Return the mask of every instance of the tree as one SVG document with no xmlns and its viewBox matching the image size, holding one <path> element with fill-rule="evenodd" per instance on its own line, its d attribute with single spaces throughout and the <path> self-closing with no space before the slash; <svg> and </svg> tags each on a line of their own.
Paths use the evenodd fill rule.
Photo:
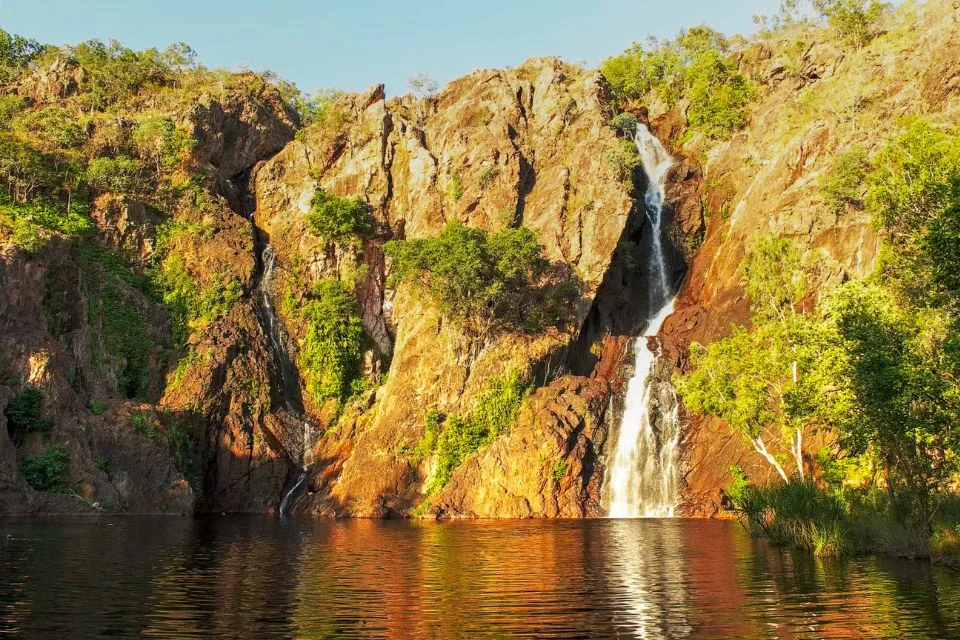
<svg viewBox="0 0 960 640">
<path fill-rule="evenodd" d="M 42 53 L 45 47 L 33 39 L 27 39 L 15 34 L 11 34 L 0 28 L 0 83 L 7 83 L 14 79 L 33 61 Z"/>
<path fill-rule="evenodd" d="M 875 36 L 877 23 L 889 5 L 875 0 L 813 0 L 813 6 L 828 22 L 840 38 L 852 45 L 858 50 L 868 43 Z"/>
<path fill-rule="evenodd" d="M 691 345 L 691 372 L 677 377 L 677 389 L 686 407 L 696 413 L 719 418 L 749 441 L 756 452 L 764 458 L 786 482 L 788 474 L 779 460 L 777 448 L 784 445 L 794 459 L 798 477 L 804 479 L 803 446 L 804 434 L 816 426 L 822 414 L 843 415 L 850 395 L 833 384 L 844 356 L 837 348 L 827 328 L 798 310 L 798 302 L 806 292 L 804 275 L 798 253 L 790 242 L 780 237 L 760 238 L 744 264 L 745 288 L 751 298 L 753 329 L 736 328 L 732 335 L 707 346 Z"/>
<path fill-rule="evenodd" d="M 336 280 L 320 280 L 315 287 L 300 311 L 307 323 L 307 332 L 300 346 L 300 361 L 309 390 L 318 401 L 335 399 L 339 405 L 347 401 L 352 394 L 354 381 L 358 379 L 363 353 L 364 329 L 357 302 L 343 282 Z"/>
<path fill-rule="evenodd" d="M 311 211 L 307 215 L 307 222 L 311 232 L 327 241 L 332 241 L 340 243 L 353 240 L 369 232 L 372 228 L 370 213 L 370 205 L 359 197 L 348 198 L 328 193 L 319 188 L 315 191 L 312 201 Z"/>
<path fill-rule="evenodd" d="M 494 330 L 516 330 L 539 331 L 545 326 L 561 323 L 573 300 L 579 296 L 579 286 L 575 278 L 544 258 L 541 246 L 532 230 L 524 228 L 507 228 L 491 233 L 452 221 L 437 236 L 405 241 L 390 241 L 384 247 L 385 254 L 391 259 L 390 287 L 411 281 L 425 288 L 443 315 L 461 324 L 471 337 L 485 337 Z"/>
<path fill-rule="evenodd" d="M 408 86 L 415 95 L 420 98 L 430 98 L 436 93 L 439 87 L 438 82 L 426 74 L 420 73 L 407 79 Z"/>
<path fill-rule="evenodd" d="M 952 475 L 960 470 L 960 466 L 955 453 L 960 445 L 960 434 L 956 427 L 960 420 L 960 384 L 955 363 L 949 355 L 951 322 L 941 314 L 905 306 L 883 287 L 870 282 L 854 281 L 841 287 L 827 299 L 825 316 L 835 325 L 842 348 L 849 354 L 845 370 L 854 399 L 847 414 L 829 422 L 840 435 L 842 444 L 853 453 L 875 451 L 883 462 L 890 500 L 897 504 L 901 491 L 922 525 L 929 530 L 939 495 Z"/>
</svg>

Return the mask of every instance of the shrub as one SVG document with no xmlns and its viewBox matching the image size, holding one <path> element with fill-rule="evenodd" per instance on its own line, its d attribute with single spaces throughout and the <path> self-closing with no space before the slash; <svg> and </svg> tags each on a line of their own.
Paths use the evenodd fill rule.
<svg viewBox="0 0 960 640">
<path fill-rule="evenodd" d="M 306 334 L 300 346 L 300 362 L 309 391 L 319 401 L 334 399 L 341 405 L 351 398 L 354 382 L 359 376 L 363 352 L 364 330 L 357 303 L 350 291 L 340 280 L 323 280 L 317 283 L 300 311 L 307 324 Z"/>
<path fill-rule="evenodd" d="M 567 474 L 569 466 L 568 459 L 562 458 L 554 464 L 551 470 L 551 477 L 555 482 L 560 483 Z"/>
<path fill-rule="evenodd" d="M 62 492 L 66 490 L 63 477 L 67 469 L 70 458 L 69 454 L 63 446 L 54 446 L 47 449 L 43 455 L 37 458 L 29 457 L 22 460 L 20 464 L 20 473 L 32 488 L 39 491 L 54 492 Z"/>
<path fill-rule="evenodd" d="M 840 38 L 859 49 L 870 41 L 876 34 L 876 26 L 880 18 L 889 5 L 875 0 L 813 0 L 813 4 L 816 10 L 827 19 L 830 25 Z"/>
<path fill-rule="evenodd" d="M 710 50 L 696 56 L 687 73 L 684 94 L 689 100 L 687 115 L 690 126 L 702 132 L 708 137 L 716 139 L 726 139 L 746 125 L 745 107 L 753 98 L 755 93 L 748 80 L 737 71 L 735 65 L 715 50 Z"/>
<path fill-rule="evenodd" d="M 820 179 L 820 192 L 831 211 L 837 215 L 842 214 L 848 205 L 862 208 L 865 188 L 865 181 L 870 165 L 866 152 L 860 148 L 847 151 L 837 155 L 830 168 Z"/>
<path fill-rule="evenodd" d="M 633 181 L 636 170 L 642 166 L 642 160 L 633 142 L 626 140 L 617 140 L 616 145 L 608 151 L 607 158 L 608 164 L 614 173 L 618 180 L 629 184 Z"/>
<path fill-rule="evenodd" d="M 455 222 L 447 225 L 438 236 L 406 241 L 390 241 L 383 248 L 391 262 L 390 287 L 405 282 L 414 282 L 425 288 L 442 313 L 465 327 L 470 335 L 483 336 L 495 329 L 521 329 L 534 332 L 546 326 L 559 324 L 579 292 L 579 285 L 573 276 L 550 264 L 542 255 L 542 248 L 533 232 L 525 228 L 508 228 L 491 233 Z"/>
<path fill-rule="evenodd" d="M 105 403 L 99 401 L 95 401 L 90 405 L 90 409 L 91 413 L 95 416 L 100 416 L 106 411 L 107 407 Z"/>
<path fill-rule="evenodd" d="M 672 41 L 651 40 L 648 50 L 636 42 L 622 54 L 605 60 L 601 65 L 601 70 L 617 98 L 622 101 L 656 98 L 667 108 L 674 107 L 682 97 L 690 101 L 687 113 L 689 125 L 712 138 L 726 138 L 746 124 L 745 107 L 756 95 L 750 82 L 737 70 L 736 64 L 728 59 L 729 44 L 722 34 L 701 25 L 682 32 Z"/>
<path fill-rule="evenodd" d="M 308 225 L 311 232 L 328 241 L 342 242 L 349 239 L 354 239 L 371 231 L 370 206 L 360 198 L 347 198 L 327 193 L 318 188 L 313 197 L 311 211 L 307 216 Z"/>
<path fill-rule="evenodd" d="M 436 469 L 425 491 L 429 496 L 437 493 L 448 483 L 454 471 L 471 454 L 492 441 L 511 426 L 518 416 L 521 405 L 527 395 L 527 385 L 518 374 L 494 380 L 489 388 L 478 400 L 475 408 L 465 416 L 446 416 L 434 411 L 428 413 L 425 441 L 433 444 L 428 447 L 422 440 L 417 449 L 427 452 L 436 452 L 438 457 Z"/>
<path fill-rule="evenodd" d="M 4 413 L 7 419 L 7 429 L 12 439 L 16 442 L 22 441 L 24 435 L 31 433 L 49 431 L 53 425 L 52 421 L 43 417 L 43 393 L 37 389 L 28 386 L 20 392 L 6 407 Z"/>
<path fill-rule="evenodd" d="M 610 122 L 610 126 L 625 136 L 632 138 L 636 132 L 638 121 L 634 115 L 624 112 L 614 117 Z"/>
<path fill-rule="evenodd" d="M 140 179 L 142 168 L 140 162 L 127 156 L 120 155 L 113 158 L 96 158 L 90 161 L 87 170 L 87 179 L 91 186 L 100 190 L 121 193 L 136 193 L 140 186 Z"/>
</svg>

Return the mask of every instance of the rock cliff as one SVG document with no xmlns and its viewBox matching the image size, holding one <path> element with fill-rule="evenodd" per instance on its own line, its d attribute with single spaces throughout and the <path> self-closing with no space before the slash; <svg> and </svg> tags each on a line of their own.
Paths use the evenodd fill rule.
<svg viewBox="0 0 960 640">
<path fill-rule="evenodd" d="M 549 58 L 531 60 L 513 69 L 474 71 L 429 97 L 386 98 L 382 86 L 337 99 L 315 123 L 303 126 L 278 89 L 253 74 L 227 75 L 181 104 L 142 98 L 139 110 L 163 110 L 188 138 L 193 175 L 189 195 L 137 197 L 101 190 L 91 197 L 89 235 L 46 232 L 44 246 L 32 252 L 14 243 L 14 231 L 0 224 L 0 407 L 8 407 L 27 386 L 41 390 L 49 431 L 16 439 L 0 411 L 0 513 L 87 512 L 272 512 L 293 488 L 287 507 L 295 513 L 367 517 L 587 517 L 604 515 L 603 470 L 629 367 L 624 357 L 647 316 L 643 260 L 650 230 L 642 211 L 645 178 L 638 168 L 626 176 L 610 157 L 622 142 L 608 123 L 616 113 L 602 75 Z M 841 47 L 816 28 L 750 42 L 734 54 L 739 68 L 758 88 L 746 128 L 724 142 L 707 140 L 687 128 L 684 106 L 649 116 L 650 127 L 677 158 L 667 189 L 673 283 L 682 283 L 676 309 L 660 333 L 670 368 L 684 369 L 690 342 L 711 342 L 750 318 L 738 266 L 756 237 L 775 232 L 798 242 L 821 287 L 871 271 L 879 241 L 864 212 L 851 205 L 838 215 L 824 204 L 817 184 L 839 151 L 878 146 L 902 116 L 919 115 L 944 124 L 960 123 L 960 15 L 949 0 L 904 5 L 887 19 L 882 36 L 858 52 Z M 469 337 L 416 287 L 390 285 L 385 242 L 434 236 L 453 220 L 490 231 L 522 225 L 536 232 L 547 259 L 573 274 L 582 286 L 568 322 L 541 332 L 502 331 L 479 340 Z M 301 311 L 314 285 L 332 279 L 351 283 L 365 336 L 362 372 L 367 385 L 343 406 L 315 398 L 297 367 L 309 327 Z M 468 456 L 437 491 L 430 491 L 438 454 L 421 450 L 432 410 L 459 417 L 474 410 L 495 381 L 518 375 L 530 388 L 510 429 Z M 731 463 L 743 465 L 756 478 L 767 472 L 723 425 L 685 417 L 683 446 L 683 513 L 712 516 Z M 3 89 L 33 107 L 75 104 L 88 80 L 84 68 L 59 58 Z M 307 216 L 317 189 L 367 203 L 373 228 L 357 242 L 333 242 L 311 233 Z M 179 326 L 172 297 L 140 286 L 163 250 L 199 291 L 212 293 L 215 311 Z M 69 492 L 53 493 L 32 490 L 17 468 L 25 458 L 38 456 L 53 442 L 69 451 Z M 115 339 L 117 323 L 138 327 L 131 339 L 143 349 Z M 91 141 L 112 126 L 130 127 L 122 120 L 91 123 Z"/>
</svg>

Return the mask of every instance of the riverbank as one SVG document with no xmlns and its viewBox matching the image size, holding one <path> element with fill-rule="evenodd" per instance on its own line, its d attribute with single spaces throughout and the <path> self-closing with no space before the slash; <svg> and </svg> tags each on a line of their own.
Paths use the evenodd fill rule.
<svg viewBox="0 0 960 640">
<path fill-rule="evenodd" d="M 852 490 L 840 491 L 822 488 L 811 482 L 793 481 L 763 486 L 739 486 L 732 489 L 733 512 L 752 533 L 765 537 L 776 545 L 809 552 L 819 557 L 839 557 L 871 554 L 922 560 L 960 570 L 960 496 L 950 495 L 940 499 L 935 514 L 926 527 L 903 503 L 891 503 L 887 495 L 876 490 Z"/>
</svg>

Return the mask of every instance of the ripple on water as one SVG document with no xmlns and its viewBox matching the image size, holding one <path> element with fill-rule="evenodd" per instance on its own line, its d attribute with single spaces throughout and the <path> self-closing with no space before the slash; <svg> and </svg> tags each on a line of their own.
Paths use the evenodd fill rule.
<svg viewBox="0 0 960 640">
<path fill-rule="evenodd" d="M 84 637 L 104 635 L 182 638 L 382 638 L 560 638 L 581 637 L 604 638 L 931 638 L 960 637 L 960 574 L 920 563 L 871 558 L 828 562 L 777 549 L 746 535 L 736 523 L 680 520 L 530 521 L 427 523 L 396 521 L 320 521 L 258 517 L 217 518 L 106 518 L 99 520 L 0 520 L 0 633 L 23 637 Z"/>
</svg>

